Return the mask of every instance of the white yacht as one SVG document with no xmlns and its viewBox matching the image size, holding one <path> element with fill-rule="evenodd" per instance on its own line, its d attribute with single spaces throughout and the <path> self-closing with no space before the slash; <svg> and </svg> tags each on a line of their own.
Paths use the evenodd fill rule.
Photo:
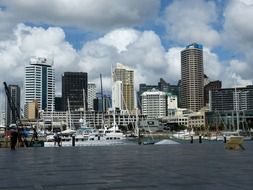
<svg viewBox="0 0 253 190">
<path fill-rule="evenodd" d="M 88 141 L 101 141 L 99 142 L 108 141 L 114 141 L 125 140 L 126 138 L 126 137 L 123 133 L 118 127 L 115 120 L 115 110 L 113 110 L 113 120 L 112 127 L 108 129 L 108 128 L 104 126 L 104 129 L 101 129 L 95 133 L 91 133 L 88 138 Z"/>
</svg>

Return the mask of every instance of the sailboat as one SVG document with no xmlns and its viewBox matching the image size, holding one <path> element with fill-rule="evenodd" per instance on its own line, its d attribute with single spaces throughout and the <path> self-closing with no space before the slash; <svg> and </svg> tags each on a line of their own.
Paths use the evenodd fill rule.
<svg viewBox="0 0 253 190">
<path fill-rule="evenodd" d="M 72 128 L 72 122 L 71 117 L 70 106 L 69 99 L 67 99 L 68 105 L 69 122 L 69 124 L 66 130 L 64 130 L 60 132 L 62 142 L 63 141 L 71 141 L 72 137 L 76 132 L 76 130 Z"/>
<path fill-rule="evenodd" d="M 102 144 L 104 140 L 105 141 L 109 142 L 110 141 L 114 141 L 125 140 L 126 138 L 122 131 L 118 128 L 118 126 L 116 122 L 115 115 L 115 109 L 113 109 L 113 122 L 111 127 L 109 128 L 108 128 L 104 126 L 104 128 L 100 130 L 96 133 L 90 134 L 88 140 L 91 141 L 100 141 Z"/>
<path fill-rule="evenodd" d="M 111 141 L 113 142 L 120 141 L 126 139 L 125 135 L 123 133 L 119 128 L 116 122 L 115 113 L 115 108 L 113 108 L 113 122 L 110 128 L 109 128 L 105 126 L 104 117 L 103 100 L 103 96 L 102 79 L 102 75 L 100 74 L 101 87 L 102 105 L 102 112 L 103 116 L 102 121 L 102 129 L 101 129 L 95 133 L 89 135 L 88 140 L 89 141 L 98 141 L 102 143 Z"/>
<path fill-rule="evenodd" d="M 85 91 L 83 88 L 83 119 L 82 117 L 79 121 L 80 125 L 80 127 L 76 132 L 75 137 L 77 141 L 80 140 L 87 140 L 90 134 L 93 133 L 97 132 L 98 131 L 94 128 L 90 127 L 88 122 L 86 120 L 86 101 L 85 97 L 86 97 Z"/>
</svg>

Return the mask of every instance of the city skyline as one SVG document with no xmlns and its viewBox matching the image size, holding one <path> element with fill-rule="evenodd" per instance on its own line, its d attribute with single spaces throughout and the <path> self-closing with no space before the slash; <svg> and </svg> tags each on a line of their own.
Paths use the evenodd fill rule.
<svg viewBox="0 0 253 190">
<path fill-rule="evenodd" d="M 154 84 L 161 78 L 175 85 L 180 78 L 180 52 L 187 45 L 193 42 L 201 43 L 204 47 L 203 52 L 205 73 L 213 80 L 222 80 L 223 87 L 244 86 L 252 83 L 251 65 L 253 56 L 251 50 L 253 46 L 252 41 L 253 28 L 243 18 L 253 18 L 253 3 L 247 0 L 230 0 L 226 1 L 214 0 L 210 1 L 200 0 L 160 0 L 104 1 L 96 4 L 89 1 L 76 1 L 71 4 L 67 1 L 55 1 L 52 5 L 48 0 L 34 3 L 33 0 L 19 1 L 0 0 L 0 7 L 1 21 L 0 26 L 0 53 L 1 57 L 0 70 L 0 82 L 5 81 L 9 84 L 16 84 L 20 86 L 22 93 L 24 88 L 24 77 L 25 66 L 33 56 L 54 58 L 56 74 L 56 96 L 61 93 L 61 76 L 65 71 L 75 72 L 79 71 L 89 73 L 89 82 L 99 85 L 99 74 L 103 74 L 103 85 L 105 90 L 110 91 L 111 83 L 111 64 L 114 68 L 116 63 L 120 62 L 134 70 L 135 74 L 135 89 L 141 83 Z M 72 13 L 74 8 L 76 12 Z"/>
</svg>

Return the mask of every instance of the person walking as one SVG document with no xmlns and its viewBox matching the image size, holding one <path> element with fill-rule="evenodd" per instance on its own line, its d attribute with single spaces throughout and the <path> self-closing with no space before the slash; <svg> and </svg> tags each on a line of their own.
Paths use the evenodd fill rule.
<svg viewBox="0 0 253 190">
<path fill-rule="evenodd" d="M 33 134 L 30 142 L 30 146 L 32 146 L 36 140 L 37 142 L 38 140 L 38 134 L 35 127 L 34 129 L 33 127 Z"/>
<path fill-rule="evenodd" d="M 11 138 L 10 136 L 11 144 L 11 150 L 15 150 L 16 145 L 17 143 L 18 135 L 18 131 L 16 129 L 12 129 L 11 132 Z"/>
</svg>

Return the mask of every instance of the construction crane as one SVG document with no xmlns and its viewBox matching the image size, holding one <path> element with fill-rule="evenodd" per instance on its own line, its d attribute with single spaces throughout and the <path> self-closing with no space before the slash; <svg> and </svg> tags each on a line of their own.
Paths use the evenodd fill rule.
<svg viewBox="0 0 253 190">
<path fill-rule="evenodd" d="M 12 112 L 13 117 L 15 121 L 15 123 L 17 127 L 21 127 L 23 126 L 21 121 L 19 112 L 12 97 L 11 98 L 11 94 L 7 85 L 6 82 L 3 82 L 5 88 L 5 92 L 7 97 L 8 103 Z"/>
</svg>

